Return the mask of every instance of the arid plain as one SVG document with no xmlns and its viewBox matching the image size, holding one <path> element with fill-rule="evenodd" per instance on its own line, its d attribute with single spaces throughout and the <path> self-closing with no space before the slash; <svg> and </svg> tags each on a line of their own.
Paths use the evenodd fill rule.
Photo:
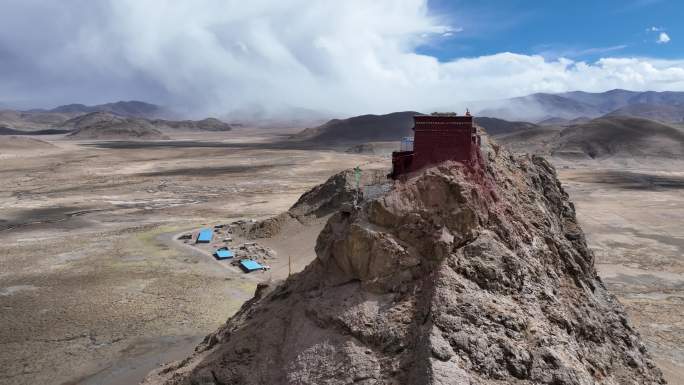
<svg viewBox="0 0 684 385">
<path fill-rule="evenodd" d="M 387 154 L 364 155 L 326 149 L 306 148 L 282 144 L 285 137 L 297 130 L 263 130 L 239 128 L 229 132 L 175 133 L 170 141 L 138 142 L 74 141 L 59 136 L 28 138 L 0 148 L 0 368 L 0 384 L 136 384 L 147 372 L 163 362 L 184 358 L 204 336 L 218 327 L 251 296 L 258 281 L 282 276 L 283 257 L 295 251 L 295 269 L 301 269 L 311 258 L 317 227 L 286 231 L 278 241 L 270 243 L 280 258 L 272 272 L 243 274 L 199 251 L 175 241 L 178 233 L 244 218 L 264 218 L 287 210 L 302 193 L 339 171 L 360 165 L 362 169 L 390 166 Z M 579 218 L 596 255 L 596 265 L 605 284 L 618 296 L 670 383 L 684 383 L 684 233 L 680 227 L 684 212 L 684 175 L 680 164 L 658 162 L 585 162 L 555 161 L 562 181 L 577 206 Z M 0 137 L 0 143 L 9 143 L 9 139 Z"/>
</svg>

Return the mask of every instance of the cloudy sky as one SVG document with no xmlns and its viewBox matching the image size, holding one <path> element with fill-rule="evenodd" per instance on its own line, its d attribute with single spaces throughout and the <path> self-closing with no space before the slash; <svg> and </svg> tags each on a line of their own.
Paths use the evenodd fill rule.
<svg viewBox="0 0 684 385">
<path fill-rule="evenodd" d="M 75 102 L 89 104 L 135 99 L 167 105 L 198 115 L 250 110 L 281 111 L 302 108 L 344 115 L 461 106 L 465 101 L 496 99 L 538 92 L 559 92 L 571 90 L 601 91 L 617 88 L 637 90 L 684 90 L 684 25 L 679 18 L 684 14 L 684 3 L 677 0 L 562 1 L 500 0 L 485 1 L 357 0 L 22 0 L 0 0 L 0 106 L 45 107 Z"/>
</svg>

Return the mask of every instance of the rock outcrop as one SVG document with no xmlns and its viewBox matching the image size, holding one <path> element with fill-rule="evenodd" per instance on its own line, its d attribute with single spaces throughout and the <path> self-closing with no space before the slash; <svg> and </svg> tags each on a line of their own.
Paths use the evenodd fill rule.
<svg viewBox="0 0 684 385">
<path fill-rule="evenodd" d="M 388 184 L 387 175 L 390 170 L 378 169 L 362 170 L 357 194 L 355 175 L 353 170 L 345 170 L 332 176 L 325 182 L 311 189 L 302 195 L 288 211 L 244 227 L 243 234 L 252 239 L 271 237 L 279 233 L 283 226 L 288 222 L 293 220 L 305 224 L 313 219 L 323 218 L 339 210 L 344 206 L 352 205 L 355 199 L 360 202 L 373 197 Z"/>
<path fill-rule="evenodd" d="M 149 374 L 146 384 L 557 384 L 660 384 L 665 383 L 616 299 L 608 292 L 594 270 L 594 259 L 575 217 L 575 212 L 551 165 L 541 157 L 514 157 L 495 145 L 485 153 L 486 165 L 472 169 L 448 162 L 395 183 L 387 193 L 365 201 L 359 209 L 341 210 L 332 216 L 316 242 L 317 259 L 302 272 L 277 285 L 260 285 L 255 295 L 225 325 L 205 339 L 192 357 Z"/>
</svg>

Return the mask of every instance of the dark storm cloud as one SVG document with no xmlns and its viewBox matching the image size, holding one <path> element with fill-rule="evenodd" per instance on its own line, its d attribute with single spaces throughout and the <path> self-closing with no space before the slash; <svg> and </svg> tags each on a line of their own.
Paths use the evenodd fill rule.
<svg viewBox="0 0 684 385">
<path fill-rule="evenodd" d="M 107 57 L 107 37 L 106 30 L 99 29 L 110 23 L 108 2 L 76 0 L 50 1 L 22 0 L 10 0 L 2 2 L 0 16 L 0 100 L 25 106 L 50 106 L 56 104 L 74 102 L 99 103 L 121 98 L 157 99 L 164 96 L 159 90 L 159 85 L 141 72 L 112 57 Z"/>
</svg>

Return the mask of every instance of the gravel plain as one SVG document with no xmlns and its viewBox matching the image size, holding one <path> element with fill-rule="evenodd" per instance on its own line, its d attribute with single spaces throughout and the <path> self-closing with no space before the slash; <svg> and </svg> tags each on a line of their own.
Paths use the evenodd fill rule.
<svg viewBox="0 0 684 385">
<path fill-rule="evenodd" d="M 42 139 L 50 144 L 0 150 L 0 384 L 135 384 L 150 370 L 164 362 L 184 358 L 204 336 L 224 323 L 253 293 L 258 280 L 280 278 L 287 265 L 284 259 L 276 263 L 277 274 L 246 275 L 223 267 L 205 253 L 179 244 L 174 236 L 202 227 L 244 218 L 264 218 L 285 211 L 305 191 L 345 168 L 378 166 L 390 162 L 385 154 L 368 155 L 282 145 L 282 138 L 295 130 L 260 130 L 244 128 L 224 133 L 178 133 L 168 142 L 77 142 L 57 136 Z M 684 174 L 680 165 L 619 163 L 583 164 L 556 162 L 561 179 L 577 206 L 578 218 L 597 257 L 597 270 L 608 287 L 618 296 L 671 384 L 684 383 L 684 196 Z M 302 269 L 311 258 L 318 222 L 312 229 L 288 228 L 279 239 L 264 240 L 264 244 L 282 255 L 297 254 L 294 271 Z"/>
</svg>

